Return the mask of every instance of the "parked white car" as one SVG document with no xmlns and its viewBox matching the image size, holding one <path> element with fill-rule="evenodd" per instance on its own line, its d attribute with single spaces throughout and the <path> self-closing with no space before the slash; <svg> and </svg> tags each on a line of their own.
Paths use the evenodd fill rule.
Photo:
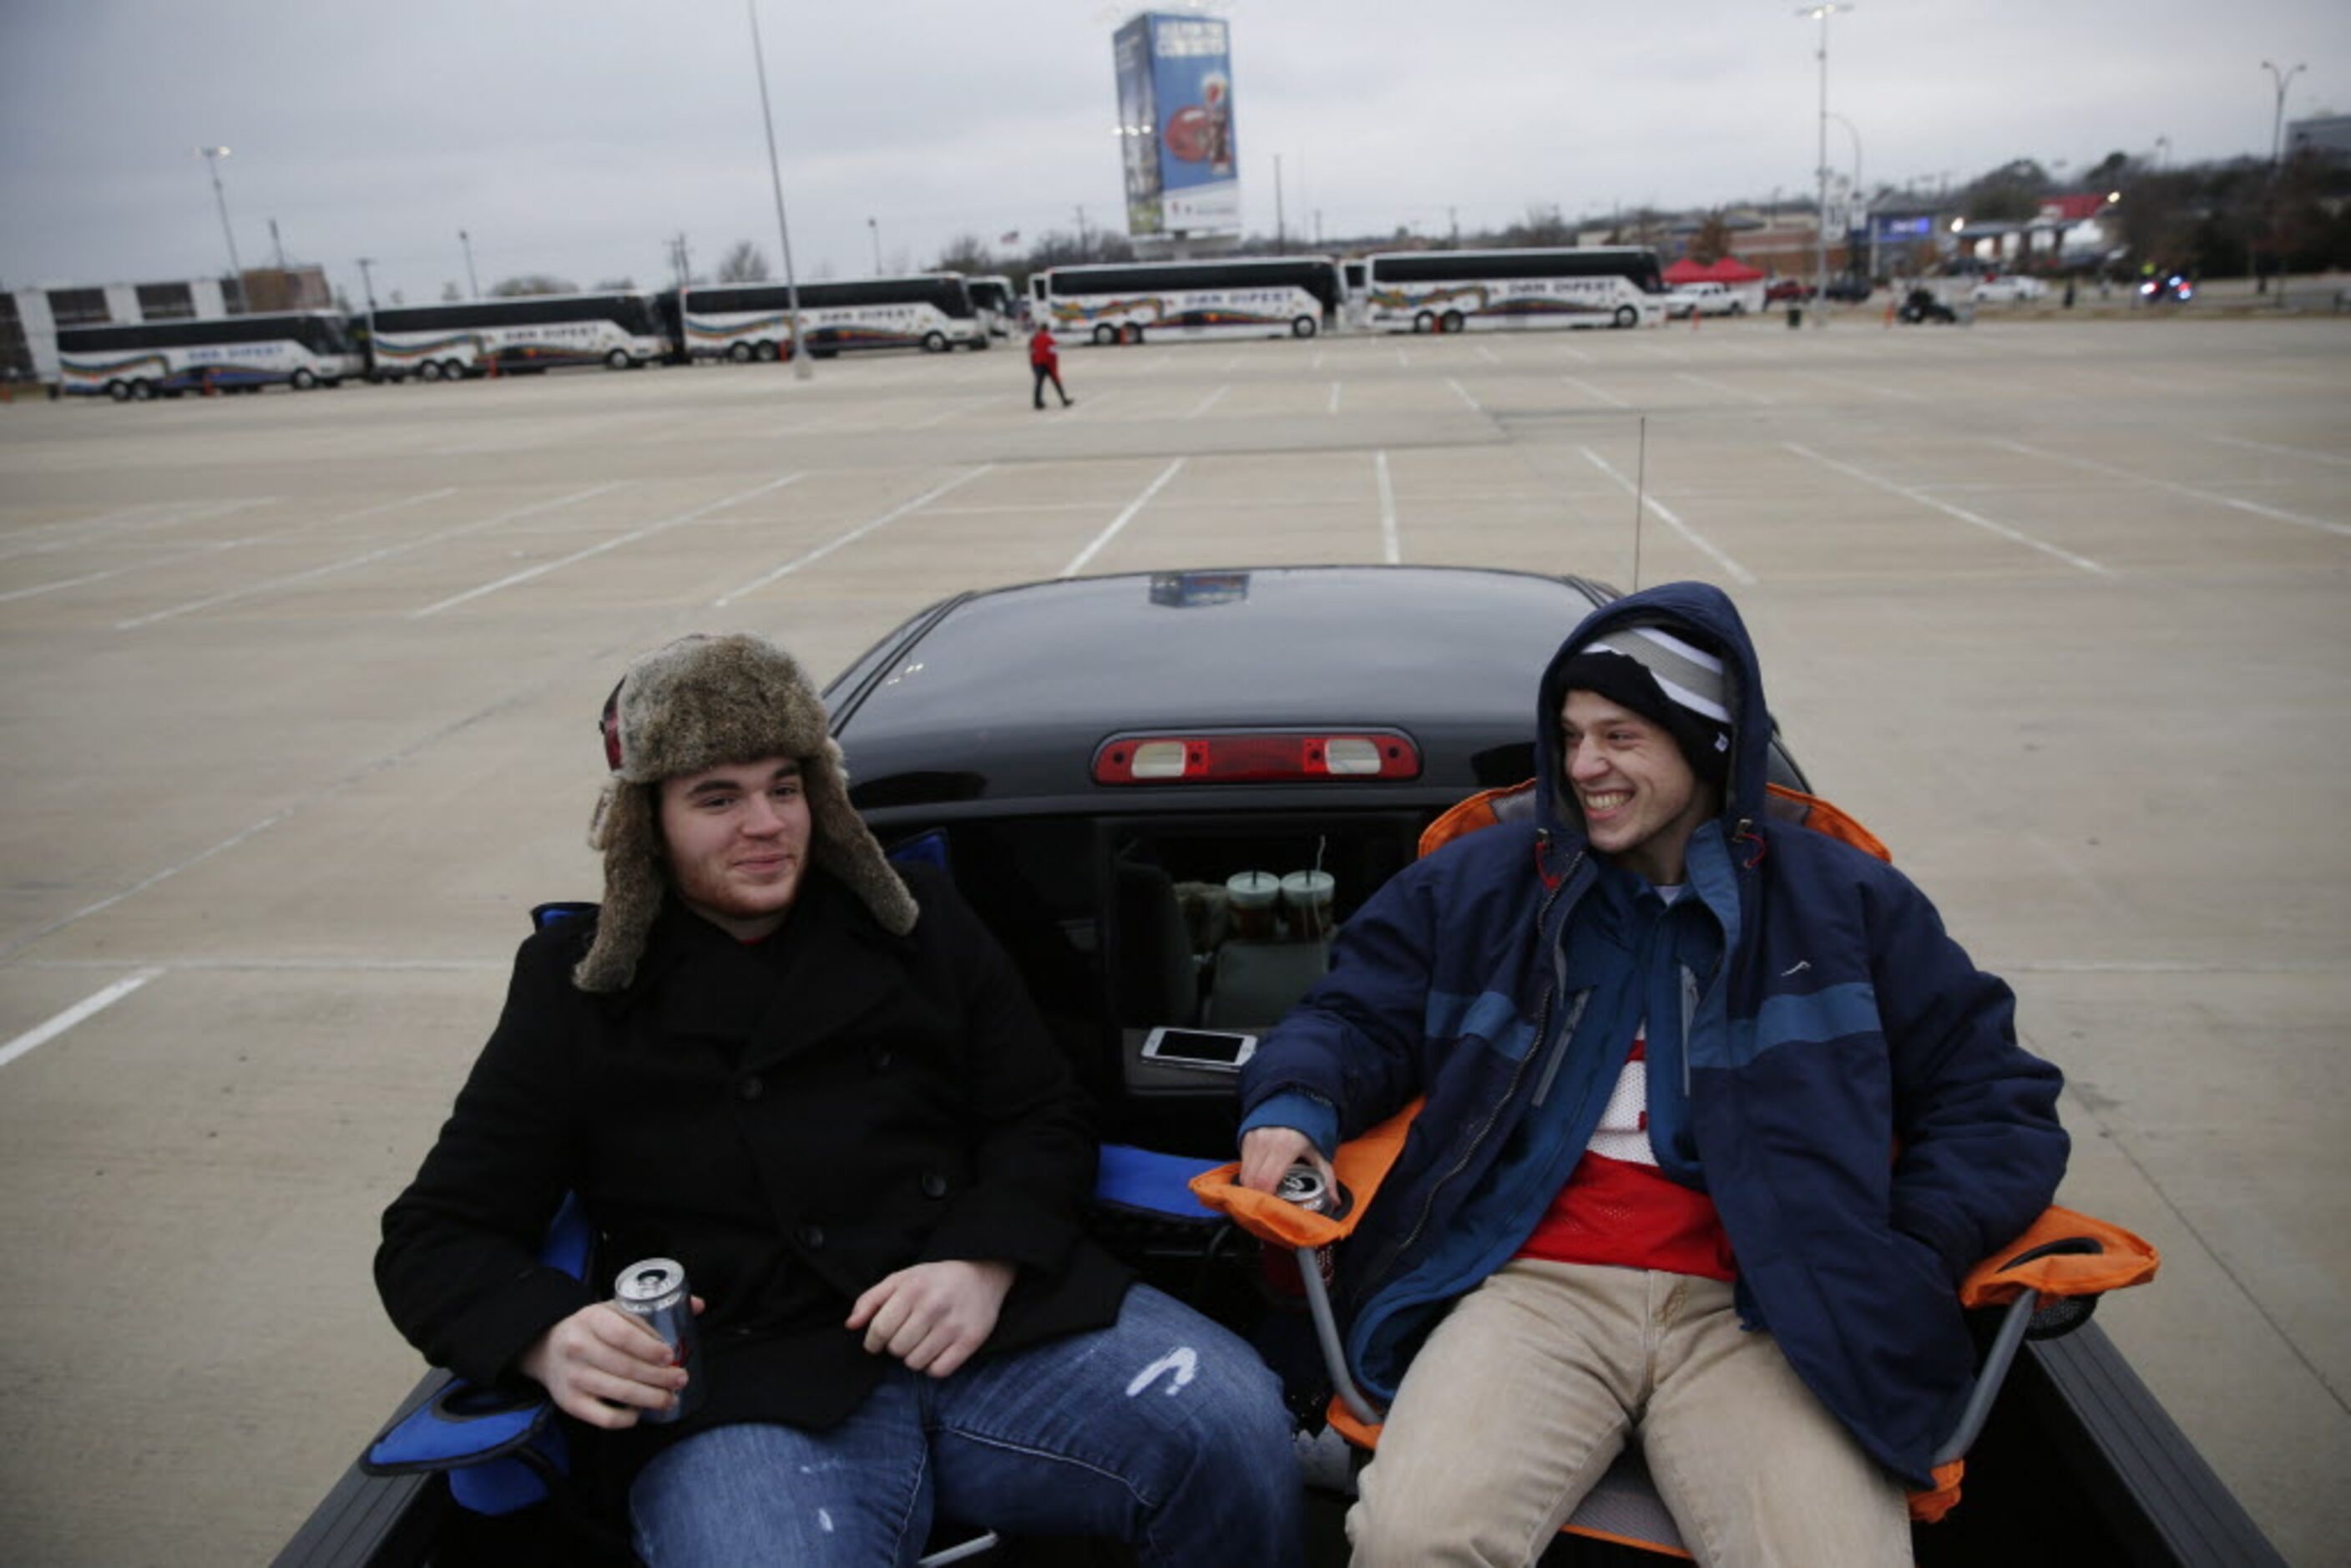
<svg viewBox="0 0 2351 1568">
<path fill-rule="evenodd" d="M 1683 319 L 1694 313 L 1703 316 L 1739 315 L 1746 313 L 1747 306 L 1742 292 L 1719 281 L 1702 281 L 1673 287 L 1666 298 L 1666 313 L 1669 319 Z"/>
<path fill-rule="evenodd" d="M 2047 296 L 2048 287 L 2038 278 L 2019 275 L 2001 275 L 1980 279 L 1970 288 L 1969 298 L 1974 303 L 2007 303 L 2040 300 Z"/>
</svg>

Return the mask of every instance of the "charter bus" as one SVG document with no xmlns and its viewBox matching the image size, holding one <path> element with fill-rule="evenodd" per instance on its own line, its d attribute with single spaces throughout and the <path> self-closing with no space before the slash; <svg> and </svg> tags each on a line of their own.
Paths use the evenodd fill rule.
<svg viewBox="0 0 2351 1568">
<path fill-rule="evenodd" d="M 944 353 L 959 345 L 978 350 L 989 346 L 987 333 L 962 274 L 944 273 L 903 277 L 799 284 L 798 302 L 808 350 L 813 358 L 830 358 L 842 350 L 916 348 Z M 779 283 L 691 287 L 682 292 L 683 343 L 688 358 L 774 361 L 791 350 L 791 291 Z"/>
<path fill-rule="evenodd" d="M 1585 247 L 1386 253 L 1368 256 L 1364 319 L 1370 330 L 1421 332 L 1593 326 L 1632 327 L 1662 323 L 1666 288 L 1655 251 L 1641 247 Z"/>
<path fill-rule="evenodd" d="M 119 402 L 179 395 L 187 391 L 246 391 L 281 382 L 299 390 L 332 385 L 365 371 L 364 357 L 343 316 L 334 312 L 307 311 L 61 329 L 57 334 L 61 387 L 68 394 L 106 393 Z"/>
<path fill-rule="evenodd" d="M 991 337 L 1010 337 L 1016 324 L 1018 296 L 1008 277 L 999 275 L 970 276 L 967 281 L 973 303 Z"/>
<path fill-rule="evenodd" d="M 1144 341 L 1147 334 L 1189 337 L 1289 336 L 1309 338 L 1334 323 L 1343 297 L 1339 267 L 1328 257 L 1231 257 L 1214 260 L 1084 266 L 1048 269 L 1030 277 L 1033 316 L 1076 338 L 1082 336 L 1098 344 Z"/>
<path fill-rule="evenodd" d="M 652 298 L 637 291 L 515 297 L 424 306 L 380 308 L 370 314 L 370 351 L 377 379 L 399 382 L 413 376 L 423 381 L 456 380 L 471 375 L 601 362 L 613 369 L 634 368 L 672 357 L 672 345 Z"/>
</svg>

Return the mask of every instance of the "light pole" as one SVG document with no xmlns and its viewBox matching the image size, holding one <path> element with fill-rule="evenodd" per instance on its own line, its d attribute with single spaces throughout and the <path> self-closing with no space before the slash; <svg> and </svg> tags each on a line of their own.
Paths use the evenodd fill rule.
<svg viewBox="0 0 2351 1568">
<path fill-rule="evenodd" d="M 799 305 L 772 121 L 772 114 L 757 15 L 757 0 L 747 0 L 762 106 L 762 110 L 783 262 L 786 272 L 789 310 L 791 323 L 792 366 L 796 379 L 807 381 L 812 376 L 810 359 L 802 337 Z"/>
<path fill-rule="evenodd" d="M 242 313 L 245 306 L 241 263 L 238 257 L 225 204 L 224 189 L 218 172 L 219 161 L 233 155 L 231 147 L 222 146 L 200 146 L 193 150 L 207 161 L 211 180 L 236 285 L 238 311 Z"/>
<path fill-rule="evenodd" d="M 882 252 L 878 233 L 878 220 L 869 215 L 867 222 L 872 237 L 873 256 L 874 276 L 878 277 L 883 274 Z"/>
<path fill-rule="evenodd" d="M 1286 226 L 1284 217 L 1282 182 L 1282 155 L 1277 152 L 1273 155 L 1274 173 L 1274 188 L 1277 214 L 1276 255 L 1286 254 Z"/>
<path fill-rule="evenodd" d="M 1827 99 L 1828 20 L 1833 15 L 1855 9 L 1851 4 L 1823 3 L 1798 8 L 1795 14 L 1803 18 L 1817 20 L 1820 24 L 1817 53 L 1819 110 L 1817 153 L 1815 326 L 1824 327 L 1828 272 L 1827 255 L 1827 189 L 1829 175 L 1826 149 L 1828 116 Z"/>
<path fill-rule="evenodd" d="M 2282 145 L 2283 114 L 2285 100 L 2293 78 L 2307 69 L 2305 65 L 2298 63 L 2283 72 L 2273 63 L 2264 60 L 2262 67 L 2273 76 L 2275 96 L 2275 108 L 2273 119 L 2273 179 L 2282 164 Z"/>
<path fill-rule="evenodd" d="M 371 317 L 377 307 L 372 291 L 371 268 L 373 264 L 373 257 L 357 257 L 357 263 L 362 273 L 363 293 L 367 301 L 368 311 Z"/>
<path fill-rule="evenodd" d="M 1872 279 L 1876 277 L 1876 263 L 1875 228 L 1868 213 L 1868 204 L 1863 184 L 1863 154 L 1862 141 L 1853 121 L 1840 113 L 1830 111 L 1828 117 L 1838 122 L 1847 133 L 1853 143 L 1853 200 L 1860 206 L 1865 226 L 1870 235 L 1869 267 Z"/>
<path fill-rule="evenodd" d="M 470 246 L 470 240 L 468 232 L 462 229 L 457 232 L 465 256 L 471 298 L 478 300 L 481 297 Z"/>
</svg>

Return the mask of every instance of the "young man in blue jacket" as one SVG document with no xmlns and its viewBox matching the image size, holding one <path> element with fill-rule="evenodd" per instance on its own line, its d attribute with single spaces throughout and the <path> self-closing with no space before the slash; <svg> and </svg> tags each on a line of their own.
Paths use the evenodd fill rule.
<svg viewBox="0 0 2351 1568">
<path fill-rule="evenodd" d="M 2016 1045 L 2008 987 L 1973 966 L 1908 879 L 1860 850 L 1765 816 L 1769 719 L 1754 650 L 1733 604 L 1708 585 L 1680 582 L 1635 594 L 1588 616 L 1544 672 L 1537 713 L 1544 781 L 1529 818 L 1471 833 L 1394 878 L 1340 933 L 1332 971 L 1263 1044 L 1245 1071 L 1242 1183 L 1259 1189 L 1426 1094 L 1395 1168 L 1341 1257 L 1334 1291 L 1352 1370 L 1374 1398 L 1394 1402 L 1348 1524 L 1358 1563 L 1531 1563 L 1632 1435 L 1700 1563 L 1883 1565 L 1910 1560 L 1904 1489 L 1924 1485 L 1974 1376 L 1956 1288 L 1976 1260 L 2021 1232 L 2054 1195 L 2068 1147 L 2054 1114 L 2059 1072 Z"/>
</svg>

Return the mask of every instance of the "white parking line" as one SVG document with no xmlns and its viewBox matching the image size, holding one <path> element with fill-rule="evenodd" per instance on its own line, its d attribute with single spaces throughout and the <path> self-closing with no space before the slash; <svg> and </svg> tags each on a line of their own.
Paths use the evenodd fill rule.
<svg viewBox="0 0 2351 1568">
<path fill-rule="evenodd" d="M 124 977 L 23 1034 L 0 1048 L 1 1068 L 134 992 L 164 972 L 160 968 L 145 968 Z"/>
<path fill-rule="evenodd" d="M 1186 419 L 1198 419 L 1230 392 L 1231 388 L 1228 384 L 1219 387 L 1186 415 Z"/>
<path fill-rule="evenodd" d="M 2170 481 L 2158 479 L 2120 467 L 2036 448 L 2010 440 L 1995 440 L 1991 444 L 2024 455 L 2128 480 L 2168 492 L 2247 512 L 2275 520 L 2351 538 L 2351 526 L 2300 514 Z"/>
<path fill-rule="evenodd" d="M 1786 449 L 1859 481 L 1931 507 L 1955 518 L 2051 556 L 2084 570 L 2110 578 L 2116 575 L 2110 568 L 2010 527 L 1940 500 L 1916 486 L 1900 485 L 1823 455 L 1795 443 L 1782 443 Z"/>
<path fill-rule="evenodd" d="M 1341 393 L 1342 383 L 1334 380 L 1331 384 L 1328 413 L 1334 416 L 1340 412 Z"/>
<path fill-rule="evenodd" d="M 1469 393 L 1456 378 L 1447 377 L 1447 385 L 1464 401 L 1467 405 L 1474 412 L 1483 413 L 1484 410 L 1476 398 Z"/>
<path fill-rule="evenodd" d="M 1170 482 L 1185 465 L 1186 458 L 1179 457 L 1173 460 L 1119 516 L 1076 556 L 1058 575 L 1064 578 L 1075 575 L 1102 549 L 1111 542 L 1155 495 Z"/>
<path fill-rule="evenodd" d="M 1729 395 L 1744 398 L 1761 404 L 1776 404 L 1777 399 L 1690 372 L 1676 372 L 1677 378 Z"/>
<path fill-rule="evenodd" d="M 1478 355 L 1490 363 L 1499 365 L 1503 362 L 1489 348 L 1484 345 L 1478 345 L 1475 350 Z"/>
<path fill-rule="evenodd" d="M 1593 356 L 1566 344 L 1562 343 L 1559 346 L 1562 352 L 1582 363 L 1590 364 L 1598 362 Z"/>
<path fill-rule="evenodd" d="M 711 608 L 724 608 L 742 597 L 758 591 L 914 511 L 966 483 L 992 470 L 995 465 L 987 463 L 963 474 L 818 547 L 711 601 Z"/>
<path fill-rule="evenodd" d="M 1752 573 L 1703 537 L 1653 497 L 1647 495 L 1588 446 L 1579 446 L 1582 455 L 1630 494 L 1638 497 L 1644 507 L 1653 512 L 1678 532 L 1692 545 L 1721 566 L 1734 580 L 1743 585 L 1753 585 L 1759 580 Z"/>
<path fill-rule="evenodd" d="M 2338 455 L 2217 434 L 2204 434 L 2203 439 L 2230 445 L 2303 458 L 2339 466 L 2351 466 L 2351 459 Z"/>
<path fill-rule="evenodd" d="M 619 548 L 657 535 L 797 481 L 804 473 L 794 472 L 739 493 L 639 528 L 570 554 L 507 576 L 408 613 L 407 619 L 419 620 Z"/>
<path fill-rule="evenodd" d="M 1587 395 L 1621 409 L 1631 409 L 1633 405 L 1598 387 L 1577 377 L 1564 375 L 1560 378 L 1564 383 Z"/>
<path fill-rule="evenodd" d="M 1391 479 L 1388 455 L 1384 448 L 1375 454 L 1375 474 L 1380 506 L 1384 558 L 1386 564 L 1399 564 L 1401 559 L 1400 539 L 1396 509 Z"/>
<path fill-rule="evenodd" d="M 614 481 L 514 509 L 486 518 L 344 559 L 117 622 L 114 631 L 128 631 L 402 555 L 433 543 L 477 532 L 526 517 L 601 495 L 619 487 L 623 481 Z M 429 499 L 452 493 L 444 489 L 413 499 Z"/>
</svg>

